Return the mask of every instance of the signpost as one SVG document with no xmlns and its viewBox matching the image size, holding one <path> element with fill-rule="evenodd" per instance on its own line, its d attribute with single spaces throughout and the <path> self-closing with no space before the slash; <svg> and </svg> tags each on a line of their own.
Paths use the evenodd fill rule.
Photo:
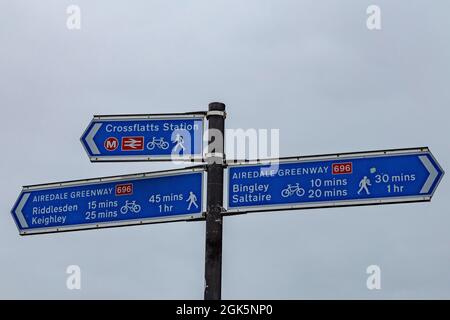
<svg viewBox="0 0 450 320">
<path fill-rule="evenodd" d="M 21 235 L 98 228 L 195 219 L 201 218 L 204 211 L 203 200 L 203 191 L 204 168 L 194 167 L 189 169 L 158 172 L 58 183 L 24 187 L 12 211 L 13 216 Z"/>
<path fill-rule="evenodd" d="M 186 169 L 74 181 L 24 187 L 12 210 L 12 214 L 21 235 L 88 229 L 196 219 L 206 221 L 205 248 L 205 285 L 204 298 L 208 300 L 221 300 L 222 242 L 223 216 L 256 211 L 269 211 L 327 207 L 430 201 L 444 173 L 442 169 L 427 148 L 404 149 L 316 156 L 309 156 L 239 163 L 225 162 L 224 145 L 225 120 L 226 116 L 224 103 L 210 103 L 208 112 L 199 112 L 180 114 L 95 116 L 80 139 L 92 162 L 176 160 L 201 161 L 207 164 Z M 204 145 L 205 118 L 208 119 L 208 152 L 203 156 Z"/>
<path fill-rule="evenodd" d="M 135 115 L 107 116 L 95 116 L 80 139 L 89 157 L 92 162 L 120 161 L 183 160 L 201 161 L 203 157 L 203 141 L 205 113 L 200 112 L 188 114 Z"/>
<path fill-rule="evenodd" d="M 228 178 L 227 213 L 237 213 L 241 212 L 294 209 L 390 203 L 427 201 L 431 200 L 432 195 L 444 173 L 430 152 L 427 148 L 368 152 L 310 157 L 289 158 L 280 160 L 278 166 L 260 164 L 244 164 L 230 165 L 228 169 Z"/>
</svg>

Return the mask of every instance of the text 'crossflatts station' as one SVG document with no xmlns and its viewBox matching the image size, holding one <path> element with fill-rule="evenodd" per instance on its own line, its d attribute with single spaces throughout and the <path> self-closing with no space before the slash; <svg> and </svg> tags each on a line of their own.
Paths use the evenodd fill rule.
<svg viewBox="0 0 450 320">
<path fill-rule="evenodd" d="M 197 123 L 190 124 L 192 123 L 185 123 L 181 122 L 176 124 L 168 122 L 161 124 L 163 125 L 152 123 L 142 124 L 136 123 L 129 125 L 107 124 L 105 127 L 105 132 L 112 133 L 116 132 L 120 133 L 139 132 L 149 132 L 170 131 L 176 131 L 180 130 L 193 131 L 191 130 L 198 131 L 200 128 Z"/>
</svg>

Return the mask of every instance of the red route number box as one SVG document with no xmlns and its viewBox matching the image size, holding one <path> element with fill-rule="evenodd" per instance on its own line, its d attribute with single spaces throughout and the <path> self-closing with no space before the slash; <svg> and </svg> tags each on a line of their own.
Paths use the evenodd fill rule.
<svg viewBox="0 0 450 320">
<path fill-rule="evenodd" d="M 333 163 L 332 166 L 332 173 L 333 175 L 344 174 L 351 174 L 352 172 L 352 162 L 347 162 L 345 163 Z"/>
<path fill-rule="evenodd" d="M 115 186 L 115 194 L 116 196 L 129 195 L 133 194 L 133 184 L 131 183 L 127 183 L 129 184 L 119 184 Z"/>
</svg>

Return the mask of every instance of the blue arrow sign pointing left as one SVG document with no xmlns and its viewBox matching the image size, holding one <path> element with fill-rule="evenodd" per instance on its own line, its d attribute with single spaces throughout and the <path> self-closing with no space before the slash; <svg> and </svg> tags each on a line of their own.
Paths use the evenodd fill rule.
<svg viewBox="0 0 450 320">
<path fill-rule="evenodd" d="M 202 160 L 203 152 L 204 114 L 198 113 L 187 114 L 143 115 L 95 116 L 82 136 L 81 141 L 92 162 L 107 161 L 139 161 L 162 160 Z"/>
<path fill-rule="evenodd" d="M 204 169 L 200 168 L 186 169 L 93 179 L 24 187 L 11 212 L 21 235 L 31 234 L 119 226 L 202 218 L 203 210 L 203 179 Z"/>
</svg>

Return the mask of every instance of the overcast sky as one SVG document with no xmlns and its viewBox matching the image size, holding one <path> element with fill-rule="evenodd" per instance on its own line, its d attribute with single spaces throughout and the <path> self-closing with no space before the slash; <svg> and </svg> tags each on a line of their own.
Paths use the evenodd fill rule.
<svg viewBox="0 0 450 320">
<path fill-rule="evenodd" d="M 281 156 L 301 155 L 409 147 L 429 146 L 444 170 L 450 168 L 449 130 L 450 108 L 450 2 L 444 1 L 291 0 L 155 1 L 58 0 L 30 1 L 0 1 L 0 103 L 2 118 L 0 146 L 0 298 L 75 299 L 105 298 L 198 299 L 203 298 L 204 250 L 204 222 L 175 223 L 24 237 L 20 237 L 9 212 L 23 185 L 174 168 L 173 164 L 149 163 L 90 164 L 79 138 L 94 114 L 187 112 L 207 109 L 208 102 L 219 101 L 227 104 L 226 128 L 280 128 Z M 299 299 L 308 298 L 450 298 L 450 244 L 449 179 L 445 175 L 431 203 L 247 214 L 224 219 L 223 298 Z M 382 274 L 381 291 L 369 291 L 366 287 L 366 267 L 373 264 L 380 265 Z M 66 267 L 72 264 L 80 265 L 82 274 L 82 289 L 70 291 L 66 288 Z M 372 3 L 381 7 L 382 31 L 368 31 L 366 9 Z M 81 7 L 81 30 L 68 30 L 66 9 L 71 3 Z"/>
</svg>

